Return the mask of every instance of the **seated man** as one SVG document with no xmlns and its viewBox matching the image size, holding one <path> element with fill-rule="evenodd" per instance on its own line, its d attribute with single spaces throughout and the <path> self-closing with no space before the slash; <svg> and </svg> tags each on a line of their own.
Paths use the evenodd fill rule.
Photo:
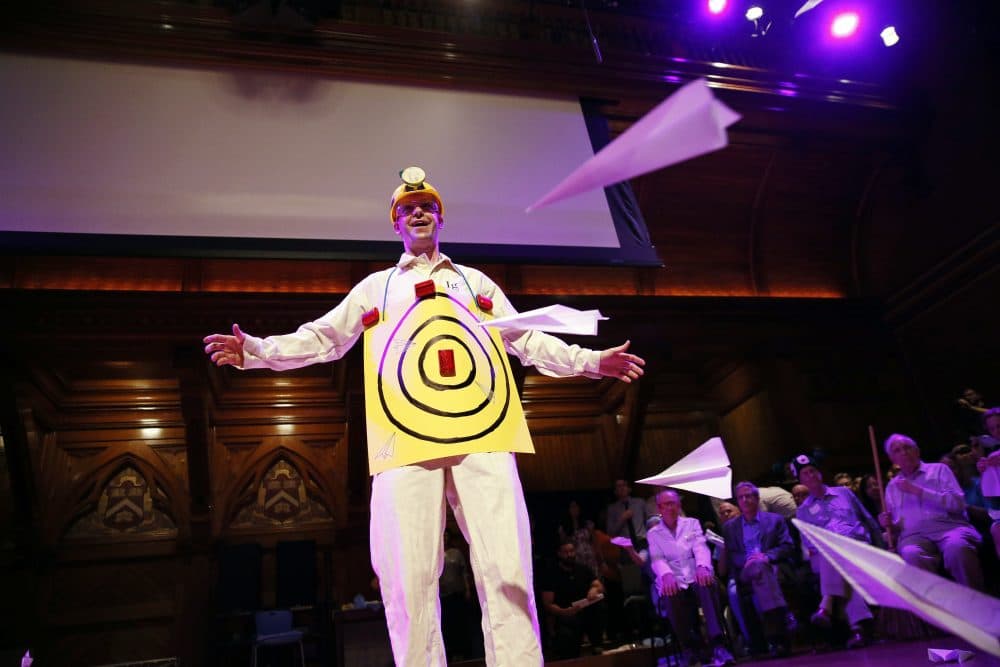
<svg viewBox="0 0 1000 667">
<path fill-rule="evenodd" d="M 914 440 L 905 435 L 893 434 L 885 442 L 885 450 L 891 461 L 901 469 L 886 487 L 886 511 L 878 517 L 882 526 L 898 536 L 897 551 L 907 563 L 935 572 L 943 560 L 945 568 L 957 582 L 978 590 L 983 590 L 983 575 L 977 551 L 982 538 L 969 522 L 966 515 L 964 496 L 954 475 L 946 465 L 938 463 L 926 463 L 921 460 L 919 450 Z"/>
<path fill-rule="evenodd" d="M 797 511 L 799 520 L 866 543 L 882 546 L 881 532 L 877 524 L 850 489 L 843 486 L 826 486 L 816 461 L 805 453 L 795 458 L 791 465 L 800 483 L 808 489 L 808 495 Z M 818 609 L 811 617 L 812 624 L 825 628 L 831 627 L 833 619 L 842 610 L 846 617 L 852 633 L 847 642 L 848 649 L 866 645 L 872 614 L 862 596 L 855 592 L 828 560 L 804 539 L 809 551 L 809 560 L 813 570 L 819 577 L 822 596 Z"/>
<path fill-rule="evenodd" d="M 717 584 L 709 550 L 698 519 L 680 516 L 681 503 L 678 493 L 670 488 L 657 494 L 656 503 L 662 520 L 647 532 L 649 565 L 653 573 L 652 598 L 659 613 L 669 618 L 680 643 L 691 661 L 696 651 L 702 651 L 702 661 L 717 666 L 735 663 L 734 659 L 724 644 L 724 635 L 720 621 L 720 607 Z M 713 647 L 711 658 L 701 639 L 701 633 L 697 622 L 699 605 L 705 618 L 707 633 Z"/>
<path fill-rule="evenodd" d="M 754 605 L 763 619 L 765 636 L 772 656 L 783 656 L 789 653 L 789 632 L 795 627 L 788 612 L 788 607 L 778 581 L 777 564 L 791 558 L 795 548 L 785 521 L 780 515 L 759 510 L 759 495 L 757 486 L 745 481 L 735 485 L 735 495 L 742 517 L 727 522 L 721 526 L 725 542 L 727 568 L 736 581 L 742 597 L 751 593 Z"/>
<path fill-rule="evenodd" d="M 547 571 L 540 585 L 543 607 L 547 613 L 548 627 L 553 637 L 553 657 L 558 660 L 579 657 L 583 634 L 587 635 L 592 646 L 596 648 L 602 642 L 606 621 L 606 607 L 603 600 L 604 592 L 603 586 L 590 569 L 576 562 L 574 543 L 566 539 L 558 548 L 556 565 Z"/>
</svg>

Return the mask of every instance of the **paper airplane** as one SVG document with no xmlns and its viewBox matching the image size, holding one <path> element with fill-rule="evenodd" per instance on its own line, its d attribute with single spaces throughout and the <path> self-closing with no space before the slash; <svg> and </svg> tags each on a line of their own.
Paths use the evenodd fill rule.
<svg viewBox="0 0 1000 667">
<path fill-rule="evenodd" d="M 631 539 L 628 537 L 615 536 L 610 539 L 610 543 L 616 546 L 623 548 L 629 548 L 633 546 Z"/>
<path fill-rule="evenodd" d="M 723 537 L 714 531 L 710 529 L 706 529 L 704 532 L 705 536 L 707 542 L 715 544 L 718 546 L 723 547 L 725 546 L 725 541 Z"/>
<path fill-rule="evenodd" d="M 584 335 L 597 335 L 597 321 L 602 320 L 608 320 L 597 310 L 582 311 L 563 305 L 557 304 L 509 316 L 480 322 L 481 326 L 522 330 L 537 330 L 554 333 Z"/>
<path fill-rule="evenodd" d="M 657 475 L 636 481 L 639 483 L 673 487 L 727 500 L 732 497 L 732 473 L 729 460 L 721 438 L 715 437 L 706 441 L 696 449 Z"/>
<path fill-rule="evenodd" d="M 797 19 L 801 15 L 813 9 L 823 2 L 823 0 L 807 0 L 796 12 L 793 19 Z"/>
<path fill-rule="evenodd" d="M 989 466 L 983 472 L 981 478 L 981 490 L 983 495 L 987 497 L 993 497 L 1000 496 L 1000 467 L 994 466 Z"/>
<path fill-rule="evenodd" d="M 935 663 L 948 662 L 956 661 L 960 663 L 966 662 L 974 656 L 974 652 L 958 649 L 940 649 L 928 648 L 928 660 Z"/>
<path fill-rule="evenodd" d="M 529 207 L 527 213 L 558 201 L 596 188 L 610 185 L 725 147 L 728 142 L 726 128 L 742 117 L 714 98 L 704 79 L 698 79 L 683 86 L 574 171 L 553 189 Z"/>
<path fill-rule="evenodd" d="M 865 599 L 870 604 L 892 607 L 910 611 L 927 622 L 961 638 L 987 653 L 1000 658 L 1000 599 L 992 597 L 906 563 L 898 555 L 809 524 L 793 518 L 793 523 L 810 542 Z"/>
</svg>

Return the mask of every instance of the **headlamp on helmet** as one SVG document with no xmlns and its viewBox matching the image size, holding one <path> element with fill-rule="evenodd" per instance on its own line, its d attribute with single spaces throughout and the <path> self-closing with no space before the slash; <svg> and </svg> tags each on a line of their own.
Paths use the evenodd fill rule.
<svg viewBox="0 0 1000 667">
<path fill-rule="evenodd" d="M 432 201 L 436 203 L 438 208 L 438 213 L 443 215 L 443 203 L 437 190 L 429 183 L 425 182 L 426 174 L 422 168 L 415 166 L 411 166 L 402 170 L 399 175 L 403 183 L 397 187 L 391 197 L 389 210 L 391 222 L 395 223 L 397 217 L 397 207 L 409 201 L 416 201 L 423 202 Z"/>
</svg>

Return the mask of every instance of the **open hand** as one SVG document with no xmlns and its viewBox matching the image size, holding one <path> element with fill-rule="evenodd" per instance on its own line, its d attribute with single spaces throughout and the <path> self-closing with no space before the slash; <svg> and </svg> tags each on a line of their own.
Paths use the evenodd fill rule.
<svg viewBox="0 0 1000 667">
<path fill-rule="evenodd" d="M 210 355 L 212 362 L 219 366 L 227 365 L 244 366 L 243 343 L 246 335 L 240 330 L 239 325 L 234 323 L 232 330 L 233 335 L 221 334 L 211 334 L 202 339 L 205 344 L 205 352 Z"/>
<path fill-rule="evenodd" d="M 601 376 L 614 377 L 628 383 L 643 375 L 644 359 L 636 355 L 626 352 L 631 342 L 627 341 L 622 345 L 601 351 L 598 371 Z"/>
</svg>

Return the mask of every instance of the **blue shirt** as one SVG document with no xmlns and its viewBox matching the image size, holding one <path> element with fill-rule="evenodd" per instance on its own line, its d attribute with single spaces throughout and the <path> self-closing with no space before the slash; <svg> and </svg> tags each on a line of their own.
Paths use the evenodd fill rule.
<svg viewBox="0 0 1000 667">
<path fill-rule="evenodd" d="M 759 520 L 755 517 L 751 522 L 741 517 L 745 550 L 747 556 L 752 554 L 761 552 L 760 531 L 760 525 Z"/>
</svg>

